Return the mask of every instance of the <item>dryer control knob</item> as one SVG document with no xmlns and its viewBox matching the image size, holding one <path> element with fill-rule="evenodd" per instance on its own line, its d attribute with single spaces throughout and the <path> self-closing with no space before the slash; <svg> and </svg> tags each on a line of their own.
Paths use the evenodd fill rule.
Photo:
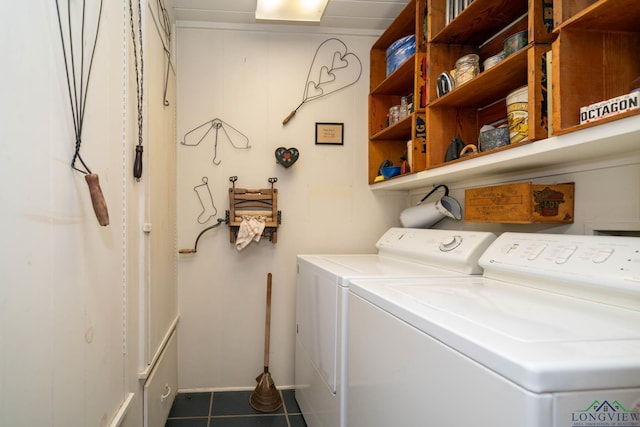
<svg viewBox="0 0 640 427">
<path fill-rule="evenodd" d="M 439 249 L 444 252 L 450 251 L 458 247 L 462 242 L 462 237 L 458 235 L 454 235 L 443 239 L 440 244 Z"/>
</svg>

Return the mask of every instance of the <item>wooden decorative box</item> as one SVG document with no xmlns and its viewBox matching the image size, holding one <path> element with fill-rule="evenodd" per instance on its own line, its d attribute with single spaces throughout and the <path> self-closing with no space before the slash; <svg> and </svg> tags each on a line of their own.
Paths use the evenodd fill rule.
<svg viewBox="0 0 640 427">
<path fill-rule="evenodd" d="M 519 183 L 469 189 L 465 191 L 465 220 L 472 222 L 509 223 L 529 224 L 534 223 L 574 223 L 574 183 L 567 183 L 546 185 L 545 184 Z"/>
</svg>

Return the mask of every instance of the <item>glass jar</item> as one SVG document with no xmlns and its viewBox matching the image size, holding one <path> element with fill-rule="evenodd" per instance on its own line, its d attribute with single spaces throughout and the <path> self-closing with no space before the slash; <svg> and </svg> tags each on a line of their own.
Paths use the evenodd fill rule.
<svg viewBox="0 0 640 427">
<path fill-rule="evenodd" d="M 478 55 L 474 54 L 469 54 L 460 58 L 456 61 L 456 65 L 454 77 L 456 87 L 470 80 L 479 74 L 479 59 Z"/>
<path fill-rule="evenodd" d="M 392 125 L 398 122 L 400 118 L 400 105 L 393 105 L 389 110 L 389 125 Z"/>
<path fill-rule="evenodd" d="M 407 98 L 408 97 L 405 96 L 401 97 L 401 102 L 399 112 L 399 119 L 402 119 L 408 116 L 408 105 Z"/>
</svg>

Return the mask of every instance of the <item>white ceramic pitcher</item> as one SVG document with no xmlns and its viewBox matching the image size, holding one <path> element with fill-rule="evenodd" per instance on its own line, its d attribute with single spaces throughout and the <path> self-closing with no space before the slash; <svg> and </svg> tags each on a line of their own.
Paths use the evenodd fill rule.
<svg viewBox="0 0 640 427">
<path fill-rule="evenodd" d="M 430 228 L 438 222 L 446 217 L 452 218 L 456 220 L 462 220 L 461 207 L 457 200 L 449 196 L 449 188 L 442 184 L 435 187 L 425 196 L 420 201 L 417 205 L 403 210 L 400 215 L 400 221 L 402 226 L 408 228 Z M 444 195 L 434 202 L 428 203 L 423 203 L 428 197 L 441 187 L 445 189 Z"/>
</svg>

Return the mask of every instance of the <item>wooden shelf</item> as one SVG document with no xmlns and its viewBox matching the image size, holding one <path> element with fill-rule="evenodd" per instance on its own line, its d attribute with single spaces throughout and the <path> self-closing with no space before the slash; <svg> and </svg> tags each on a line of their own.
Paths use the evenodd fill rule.
<svg viewBox="0 0 640 427">
<path fill-rule="evenodd" d="M 553 133 L 556 135 L 561 135 L 577 131 L 577 130 L 586 129 L 601 125 L 605 123 L 614 122 L 618 120 L 622 119 L 626 117 L 631 117 L 636 115 L 640 115 L 640 110 L 635 110 L 623 113 L 617 115 L 608 117 L 595 121 L 587 123 L 580 124 L 562 129 Z"/>
<path fill-rule="evenodd" d="M 640 158 L 640 115 L 636 115 L 567 134 L 516 146 L 511 149 L 471 158 L 428 170 L 369 185 L 371 190 L 411 190 L 444 183 L 448 184 L 513 172 L 520 172 L 556 166 L 565 166 L 581 162 L 620 156 Z"/>
<path fill-rule="evenodd" d="M 445 26 L 444 18 L 445 0 L 431 1 L 430 15 L 431 19 L 430 29 L 434 35 L 427 40 L 432 43 L 459 44 L 469 44 L 478 45 L 483 43 L 519 17 L 527 12 L 527 1 L 516 0 L 475 0 L 460 13 L 450 24 Z"/>
<path fill-rule="evenodd" d="M 428 104 L 428 108 L 465 107 L 482 107 L 494 101 L 505 97 L 510 92 L 519 87 L 527 84 L 527 51 L 534 46 L 531 42 L 527 47 L 510 56 L 489 70 L 484 72 L 450 92 Z"/>
<path fill-rule="evenodd" d="M 408 35 L 414 34 L 416 23 L 415 25 L 416 14 L 415 16 L 416 0 L 410 0 L 407 5 L 393 22 L 377 40 L 373 45 L 372 49 L 386 50 L 392 43 L 401 38 Z"/>
<path fill-rule="evenodd" d="M 390 126 L 371 136 L 369 140 L 375 141 L 404 139 L 408 139 L 406 136 L 411 134 L 412 115 L 409 115 L 396 123 Z"/>
<path fill-rule="evenodd" d="M 397 68 L 394 72 L 373 89 L 371 90 L 370 94 L 374 95 L 385 94 L 405 94 L 411 92 L 413 89 L 415 54 L 414 54 Z"/>
<path fill-rule="evenodd" d="M 443 96 L 432 101 L 427 107 L 427 143 L 429 150 L 427 157 L 427 168 L 443 166 L 446 150 L 453 137 L 459 136 L 466 144 L 477 144 L 479 132 L 482 126 L 506 119 L 507 115 L 507 106 L 506 97 L 520 87 L 527 86 L 528 100 L 528 140 L 533 141 L 548 137 L 546 107 L 546 86 L 543 82 L 545 77 L 543 71 L 544 53 L 550 49 L 549 44 L 537 44 L 532 42 L 497 65 L 482 73 Z M 503 149 L 510 149 L 515 146 L 509 145 Z"/>
<path fill-rule="evenodd" d="M 555 25 L 554 32 L 558 33 L 563 30 L 611 31 L 624 32 L 638 32 L 640 28 L 640 6 L 636 0 L 600 0 L 593 3 L 593 0 L 585 2 L 585 0 L 571 2 L 567 0 L 560 1 L 556 0 L 557 5 L 554 5 L 554 17 Z"/>
</svg>

